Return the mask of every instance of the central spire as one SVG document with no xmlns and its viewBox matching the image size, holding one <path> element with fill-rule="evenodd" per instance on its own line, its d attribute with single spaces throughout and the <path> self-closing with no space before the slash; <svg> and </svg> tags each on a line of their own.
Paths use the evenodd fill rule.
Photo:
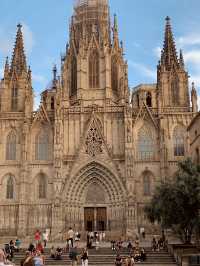
<svg viewBox="0 0 200 266">
<path fill-rule="evenodd" d="M 72 18 L 71 27 L 71 40 L 73 40 L 76 47 L 78 49 L 80 44 L 82 41 L 86 44 L 90 42 L 93 35 L 99 44 L 106 43 L 110 43 L 110 18 L 109 11 L 108 0 L 76 0 L 74 7 L 74 14 Z"/>
<path fill-rule="evenodd" d="M 94 6 L 101 4 L 102 5 L 108 5 L 108 0 L 75 0 L 75 6 L 79 6 L 83 5 Z"/>
</svg>

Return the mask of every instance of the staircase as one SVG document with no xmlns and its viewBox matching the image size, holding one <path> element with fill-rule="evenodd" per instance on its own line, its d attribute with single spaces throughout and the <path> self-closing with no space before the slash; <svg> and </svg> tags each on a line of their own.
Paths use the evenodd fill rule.
<svg viewBox="0 0 200 266">
<path fill-rule="evenodd" d="M 92 266 L 96 266 L 100 265 L 107 266 L 114 266 L 115 256 L 116 258 L 116 252 L 111 250 L 110 248 L 101 248 L 98 250 L 94 250 L 96 249 L 89 250 L 89 265 Z M 147 261 L 143 262 L 136 263 L 136 265 L 149 266 L 175 266 L 177 265 L 171 255 L 165 251 L 156 252 L 152 252 L 150 249 L 146 249 L 147 257 Z M 55 266 L 53 265 L 60 266 L 66 266 L 71 265 L 71 262 L 68 254 L 64 254 L 61 261 L 51 259 L 48 254 L 49 254 L 49 249 L 45 249 L 45 259 L 46 257 L 45 264 L 47 266 Z M 23 250 L 18 253 L 15 254 L 15 257 L 14 262 L 15 262 L 17 266 L 19 266 L 21 260 L 24 256 L 24 252 Z M 121 253 L 122 258 L 126 258 L 129 254 L 127 250 L 128 249 L 123 249 Z M 80 261 L 77 265 L 81 265 Z M 80 255 L 81 251 L 80 249 L 79 253 Z"/>
</svg>

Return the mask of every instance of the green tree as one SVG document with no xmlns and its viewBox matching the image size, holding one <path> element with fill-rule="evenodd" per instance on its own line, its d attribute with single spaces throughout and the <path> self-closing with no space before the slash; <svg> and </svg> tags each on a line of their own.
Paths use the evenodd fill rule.
<svg viewBox="0 0 200 266">
<path fill-rule="evenodd" d="M 164 182 L 157 188 L 153 197 L 150 203 L 145 207 L 145 211 L 148 218 L 152 223 L 157 222 L 165 229 L 172 229 L 175 233 L 179 235 L 180 239 L 185 243 L 191 243 L 191 238 L 194 233 L 199 232 L 200 226 L 200 221 L 199 217 L 200 213 L 200 167 L 194 164 L 191 159 L 187 159 L 187 160 L 179 163 L 178 170 L 172 180 Z"/>
</svg>

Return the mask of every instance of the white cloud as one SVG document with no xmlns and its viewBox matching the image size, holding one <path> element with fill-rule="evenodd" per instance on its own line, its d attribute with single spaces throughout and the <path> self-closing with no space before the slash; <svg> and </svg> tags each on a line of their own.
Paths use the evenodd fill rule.
<svg viewBox="0 0 200 266">
<path fill-rule="evenodd" d="M 198 33 L 191 33 L 191 34 L 183 36 L 178 38 L 177 43 L 177 45 L 182 47 L 196 45 L 200 45 L 200 34 Z"/>
<path fill-rule="evenodd" d="M 46 85 L 47 84 L 47 80 L 44 76 L 37 74 L 32 73 L 32 80 L 35 82 L 41 83 L 41 85 Z"/>
<path fill-rule="evenodd" d="M 186 51 L 184 54 L 184 56 L 185 62 L 189 62 L 190 63 L 199 65 L 200 63 L 200 50 L 189 50 L 191 51 Z"/>
<path fill-rule="evenodd" d="M 129 66 L 137 70 L 137 71 L 142 73 L 142 75 L 147 77 L 153 80 L 156 80 L 156 74 L 157 76 L 156 70 L 153 69 L 143 64 L 134 62 L 130 60 L 128 62 Z"/>
<path fill-rule="evenodd" d="M 22 27 L 23 25 L 22 29 L 24 37 L 24 43 L 25 49 L 27 53 L 31 53 L 33 48 L 35 44 L 35 41 L 33 33 L 28 25 L 24 23 L 22 23 Z"/>
</svg>

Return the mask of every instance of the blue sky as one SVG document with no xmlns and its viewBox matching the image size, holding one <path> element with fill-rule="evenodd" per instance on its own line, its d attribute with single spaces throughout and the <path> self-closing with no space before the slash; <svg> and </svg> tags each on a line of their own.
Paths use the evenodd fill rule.
<svg viewBox="0 0 200 266">
<path fill-rule="evenodd" d="M 115 12 L 118 17 L 120 36 L 124 43 L 125 51 L 125 56 L 129 64 L 129 86 L 133 87 L 141 83 L 149 83 L 156 82 L 156 66 L 159 59 L 160 50 L 163 45 L 165 18 L 167 15 L 171 17 L 172 21 L 174 35 L 176 40 L 177 49 L 183 48 L 183 50 L 187 68 L 191 77 L 190 82 L 195 81 L 197 88 L 200 88 L 200 15 L 199 17 L 200 4 L 200 0 L 110 0 L 111 14 L 111 18 Z M 16 33 L 16 26 L 20 21 L 23 25 L 26 52 L 28 62 L 31 66 L 33 77 L 33 85 L 37 102 L 41 91 L 45 89 L 50 81 L 52 76 L 52 68 L 54 64 L 60 65 L 60 54 L 65 50 L 65 46 L 68 40 L 69 21 L 73 11 L 73 0 L 1 0 L 0 23 L 0 76 L 2 74 L 5 58 L 7 56 L 11 57 Z"/>
</svg>

